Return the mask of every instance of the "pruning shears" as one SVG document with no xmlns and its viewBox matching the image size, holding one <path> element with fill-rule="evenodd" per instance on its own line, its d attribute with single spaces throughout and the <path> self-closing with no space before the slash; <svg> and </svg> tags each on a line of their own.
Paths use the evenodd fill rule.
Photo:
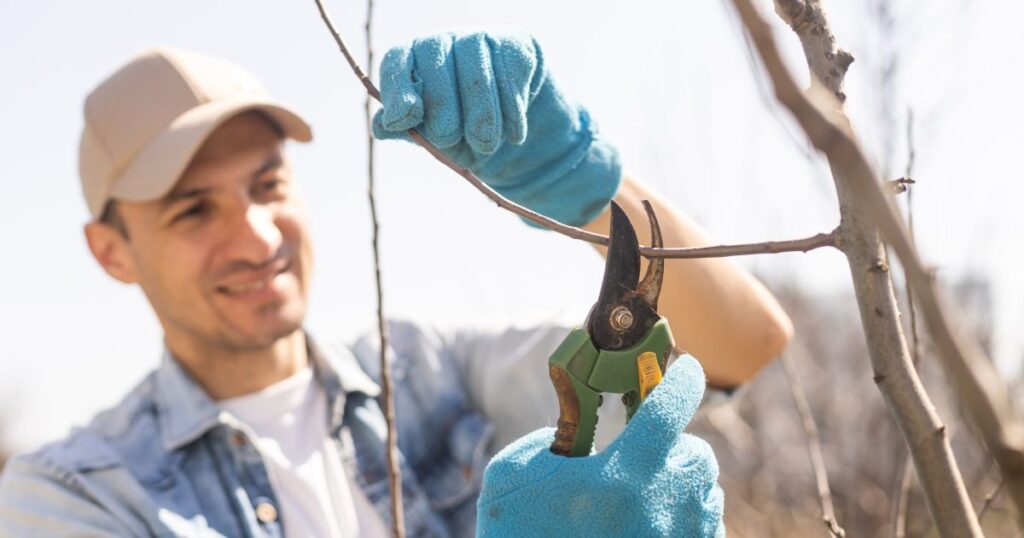
<svg viewBox="0 0 1024 538">
<path fill-rule="evenodd" d="M 586 319 L 585 327 L 573 329 L 549 358 L 549 372 L 559 401 L 560 415 L 551 452 L 571 457 L 588 456 L 592 450 L 598 410 L 605 393 L 620 394 L 627 411 L 627 422 L 635 413 L 643 400 L 660 381 L 674 345 L 668 322 L 658 314 L 657 308 L 664 272 L 664 258 L 650 258 L 645 276 L 640 280 L 640 250 L 635 230 L 621 207 L 611 201 L 611 227 L 604 275 L 599 296 Z M 653 247 L 662 247 L 662 236 L 652 207 L 646 199 L 643 204 L 650 222 Z"/>
</svg>

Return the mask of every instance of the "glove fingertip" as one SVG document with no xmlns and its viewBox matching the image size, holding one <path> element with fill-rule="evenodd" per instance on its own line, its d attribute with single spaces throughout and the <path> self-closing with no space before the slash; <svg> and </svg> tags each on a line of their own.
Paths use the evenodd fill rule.
<svg viewBox="0 0 1024 538">
<path fill-rule="evenodd" d="M 415 93 L 410 92 L 401 96 L 401 99 L 393 100 L 390 106 L 382 109 L 383 114 L 382 119 L 382 127 L 391 131 L 404 131 L 415 127 L 422 123 L 424 115 L 424 111 L 422 99 Z"/>
<path fill-rule="evenodd" d="M 653 459 L 661 458 L 674 446 L 678 438 L 689 423 L 701 401 L 705 384 L 704 373 L 698 362 L 691 356 L 683 354 L 668 369 L 663 379 L 643 402 L 625 430 L 613 444 L 637 454 L 641 454 Z"/>
<path fill-rule="evenodd" d="M 374 115 L 371 124 L 372 130 L 375 137 L 379 139 L 385 139 L 389 133 L 383 126 L 383 110 L 378 110 Z"/>
<path fill-rule="evenodd" d="M 690 420 L 702 401 L 706 386 L 706 379 L 704 371 L 700 364 L 691 354 L 681 354 L 667 370 L 662 381 L 650 396 L 651 403 L 657 405 L 668 405 L 680 408 L 687 424 Z"/>
<path fill-rule="evenodd" d="M 466 140 L 470 147 L 477 153 L 484 156 L 490 156 L 497 152 L 500 142 L 500 137 L 494 135 L 492 128 L 486 128 L 477 133 L 471 132 L 466 132 Z"/>
<path fill-rule="evenodd" d="M 418 78 L 415 71 L 415 63 L 410 46 L 402 46 L 389 49 L 380 63 L 380 77 L 382 112 L 381 127 L 393 131 L 403 131 L 417 126 L 423 119 L 422 82 Z"/>
<path fill-rule="evenodd" d="M 527 135 L 527 128 L 525 124 L 520 126 L 514 125 L 513 121 L 508 123 L 513 124 L 506 130 L 506 137 L 511 144 L 520 145 L 525 142 Z"/>
<path fill-rule="evenodd" d="M 492 54 L 486 32 L 476 32 L 458 38 L 453 45 L 453 53 L 456 60 L 456 74 L 465 141 L 474 152 L 486 156 L 493 155 L 501 145 L 503 134 L 501 109 Z"/>
<path fill-rule="evenodd" d="M 511 105 L 507 103 L 503 103 L 502 109 L 504 114 L 503 123 L 503 127 L 505 139 L 510 143 L 516 145 L 520 145 L 524 143 L 528 134 L 528 127 L 525 104 L 517 104 Z"/>
<path fill-rule="evenodd" d="M 503 122 L 503 135 L 510 143 L 518 145 L 525 141 L 527 134 L 527 111 L 529 104 L 530 91 L 537 72 L 537 59 L 532 38 L 521 36 L 489 36 L 488 41 L 495 69 L 496 86 L 498 90 Z"/>
<path fill-rule="evenodd" d="M 383 126 L 383 111 L 378 111 L 375 115 L 371 124 L 373 136 L 379 140 L 411 140 L 408 134 L 407 130 L 391 130 Z"/>
</svg>

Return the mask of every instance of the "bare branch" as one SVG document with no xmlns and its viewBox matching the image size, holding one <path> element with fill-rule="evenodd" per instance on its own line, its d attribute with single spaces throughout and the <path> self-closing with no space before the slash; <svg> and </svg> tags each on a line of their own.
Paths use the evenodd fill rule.
<svg viewBox="0 0 1024 538">
<path fill-rule="evenodd" d="M 906 538 L 906 526 L 907 512 L 909 501 L 909 495 L 913 481 L 913 461 L 909 454 L 907 454 L 903 464 L 900 478 L 896 509 L 896 515 L 894 525 L 894 534 L 895 538 Z"/>
<path fill-rule="evenodd" d="M 908 178 L 912 177 L 915 158 L 915 154 L 913 134 L 913 112 L 908 108 L 907 127 L 908 158 L 905 177 L 898 180 L 902 189 L 898 192 L 907 192 L 907 211 L 910 234 L 914 234 L 913 205 L 913 190 L 908 187 L 917 182 Z M 912 483 L 912 461 L 908 455 L 902 469 L 897 505 L 897 514 L 895 522 L 895 537 L 902 538 L 906 535 L 906 516 L 909 503 L 909 496 Z M 910 316 L 911 342 L 911 355 L 914 366 L 918 367 L 920 360 L 920 343 L 918 331 L 916 310 L 913 291 L 908 282 L 904 282 Z"/>
<path fill-rule="evenodd" d="M 840 103 L 844 102 L 846 97 L 843 91 L 845 75 L 854 58 L 847 52 L 837 47 L 835 38 L 829 28 L 829 24 L 817 0 L 776 0 L 775 5 L 776 11 L 800 38 L 809 67 L 813 75 L 812 84 L 821 84 L 838 99 Z M 772 77 L 774 83 L 777 89 L 776 77 Z"/>
<path fill-rule="evenodd" d="M 886 186 L 892 194 L 900 194 L 908 191 L 909 186 L 915 184 L 916 181 L 907 176 L 905 176 L 893 180 L 887 181 Z"/>
<path fill-rule="evenodd" d="M 916 151 L 914 141 L 914 116 L 913 109 L 908 107 L 907 112 L 907 122 L 906 135 L 908 147 L 908 155 L 905 173 L 905 177 L 909 178 L 914 176 L 914 166 L 916 162 Z M 911 232 L 913 227 L 911 222 L 910 224 Z"/>
<path fill-rule="evenodd" d="M 791 359 L 788 355 L 783 354 L 781 359 L 796 409 L 799 413 L 807 442 L 808 451 L 822 508 L 822 518 L 831 537 L 842 538 L 846 535 L 845 531 L 839 524 L 836 518 L 825 464 L 817 428 L 803 388 Z"/>
<path fill-rule="evenodd" d="M 837 247 L 837 236 L 834 231 L 827 233 L 820 233 L 806 238 L 783 241 L 771 241 L 758 243 L 682 248 L 659 248 L 641 247 L 641 254 L 650 257 L 658 257 L 679 259 L 690 258 L 705 258 L 738 256 L 760 254 L 772 254 L 786 252 L 804 252 L 823 247 Z"/>
<path fill-rule="evenodd" d="M 368 93 L 364 103 L 367 143 L 367 172 L 368 184 L 367 193 L 372 223 L 372 243 L 377 305 L 377 313 L 380 354 L 379 358 L 384 417 L 386 425 L 386 437 L 387 451 L 386 458 L 391 509 L 392 535 L 396 538 L 404 538 L 405 534 L 402 489 L 402 474 L 399 461 L 394 397 L 390 362 L 388 358 L 388 331 L 384 313 L 379 240 L 379 224 L 375 192 L 374 155 L 375 141 L 372 131 L 372 99 Z M 362 75 L 361 79 L 368 81 L 372 71 L 373 61 L 372 30 L 373 0 L 367 0 L 365 25 L 364 29 L 366 52 L 366 61 L 370 74 Z"/>
<path fill-rule="evenodd" d="M 970 503 L 945 430 L 913 367 L 898 316 L 898 310 L 884 247 L 869 206 L 874 202 L 863 192 L 870 189 L 881 198 L 881 204 L 891 204 L 891 196 L 882 193 L 879 181 L 858 148 L 850 125 L 842 109 L 844 76 L 853 56 L 837 48 L 826 17 L 817 0 L 778 0 L 775 8 L 800 38 L 814 82 L 807 94 L 800 90 L 782 60 L 769 26 L 749 0 L 732 0 L 772 80 L 777 99 L 790 110 L 815 146 L 828 157 L 837 190 L 842 220 L 840 231 L 841 248 L 848 258 L 876 381 L 908 445 L 932 514 L 943 536 L 981 536 L 981 530 Z"/>
<path fill-rule="evenodd" d="M 996 487 L 986 496 L 984 501 L 978 512 L 979 523 L 987 511 L 1004 486 L 1005 482 L 1004 480 L 1000 480 Z"/>
<path fill-rule="evenodd" d="M 913 202 L 914 198 L 914 191 L 909 186 L 917 183 L 912 178 L 916 155 L 913 133 L 914 119 L 912 109 L 907 109 L 907 128 L 906 132 L 908 151 L 908 157 L 905 174 L 903 187 L 907 192 L 907 209 L 908 231 L 912 242 L 915 238 Z M 911 349 L 913 362 L 916 367 L 920 362 L 920 340 L 918 332 L 918 321 L 913 289 L 909 282 L 904 274 L 908 306 L 910 315 L 911 341 Z"/>
<path fill-rule="evenodd" d="M 381 99 L 379 92 L 368 75 L 363 70 L 348 48 L 326 11 L 324 6 L 321 0 L 314 0 L 320 13 L 321 17 L 338 45 L 340 51 L 344 56 L 353 71 L 365 88 L 369 96 L 378 101 Z"/>
</svg>

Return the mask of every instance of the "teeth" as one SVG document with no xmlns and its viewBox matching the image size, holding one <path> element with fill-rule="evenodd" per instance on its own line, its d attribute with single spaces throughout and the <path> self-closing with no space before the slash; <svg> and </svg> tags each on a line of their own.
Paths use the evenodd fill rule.
<svg viewBox="0 0 1024 538">
<path fill-rule="evenodd" d="M 223 287 L 228 294 L 238 294 L 262 290 L 268 285 L 269 279 L 254 282 Z"/>
</svg>

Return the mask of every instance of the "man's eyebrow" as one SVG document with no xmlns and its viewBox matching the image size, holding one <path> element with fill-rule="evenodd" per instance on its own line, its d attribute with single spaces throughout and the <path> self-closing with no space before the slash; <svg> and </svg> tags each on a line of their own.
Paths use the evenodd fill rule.
<svg viewBox="0 0 1024 538">
<path fill-rule="evenodd" d="M 252 175 L 253 179 L 258 178 L 267 172 L 278 168 L 283 165 L 283 160 L 281 154 L 275 154 L 267 159 Z"/>
<path fill-rule="evenodd" d="M 193 187 L 173 191 L 164 197 L 161 201 L 161 209 L 165 209 L 177 202 L 184 199 L 194 198 L 202 196 L 214 190 L 208 187 Z M 262 165 L 253 172 L 252 178 L 258 178 L 267 172 L 276 169 L 283 165 L 283 160 L 281 154 L 276 154 L 267 159 Z"/>
<path fill-rule="evenodd" d="M 197 187 L 195 188 L 189 188 L 173 191 L 164 197 L 161 201 L 161 209 L 165 209 L 177 202 L 184 199 L 200 197 L 210 192 L 212 189 L 208 187 Z"/>
</svg>

